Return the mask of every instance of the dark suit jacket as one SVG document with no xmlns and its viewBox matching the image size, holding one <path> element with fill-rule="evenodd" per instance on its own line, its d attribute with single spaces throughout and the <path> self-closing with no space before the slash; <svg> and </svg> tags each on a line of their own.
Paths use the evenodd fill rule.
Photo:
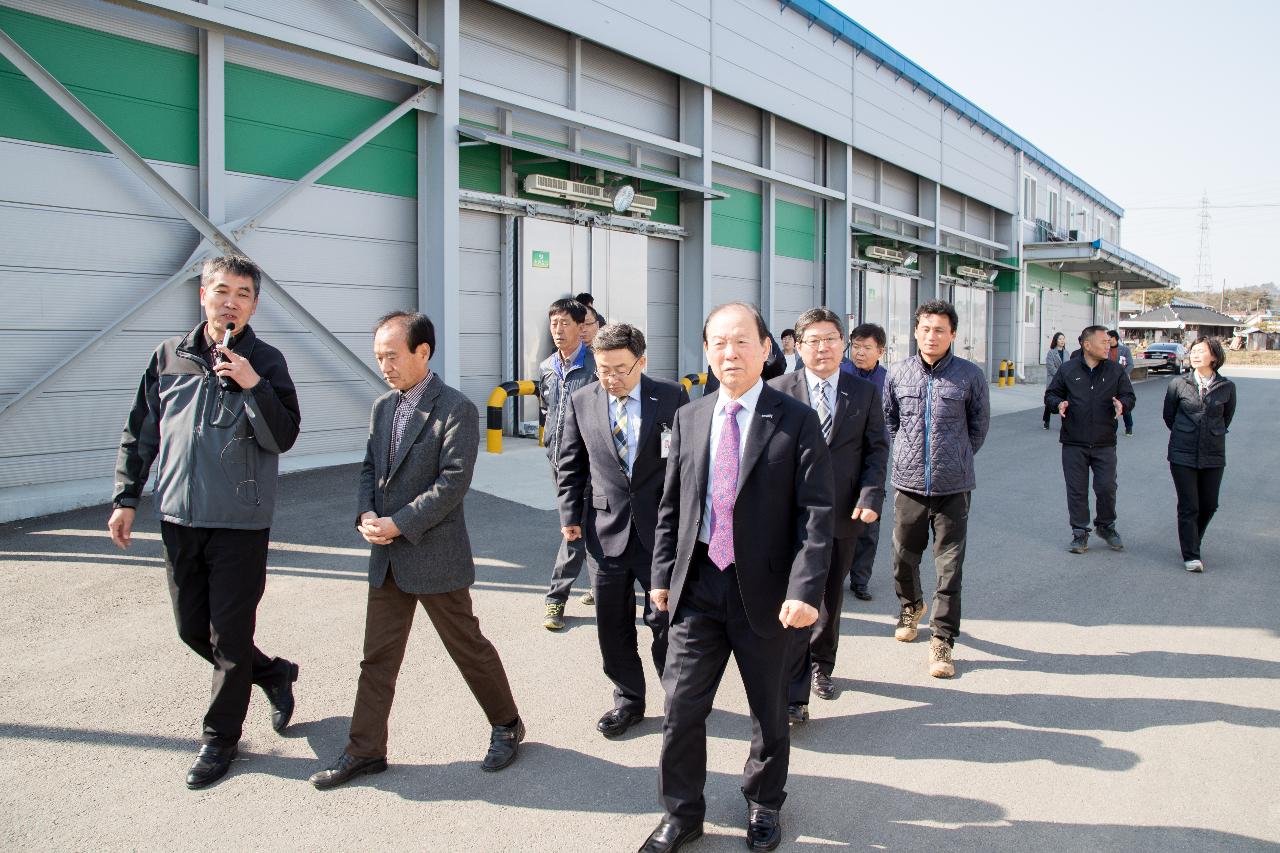
<svg viewBox="0 0 1280 853">
<path fill-rule="evenodd" d="M 389 566 L 393 568 L 396 583 L 405 593 L 420 594 L 451 592 L 474 583 L 474 564 L 462 505 L 472 479 L 479 441 L 478 413 L 474 404 L 457 390 L 444 384 L 438 375 L 432 377 L 404 431 L 395 459 L 389 462 L 392 421 L 398 397 L 396 390 L 382 396 L 373 404 L 366 453 L 361 472 L 357 517 L 368 510 L 391 518 L 403 534 L 387 545 L 371 545 L 368 580 L 373 587 L 382 587 Z"/>
<path fill-rule="evenodd" d="M 629 543 L 632 518 L 644 550 L 651 554 L 658 507 L 663 488 L 667 460 L 661 457 L 660 442 L 662 428 L 672 426 L 677 409 L 689 401 L 683 385 L 642 375 L 640 382 L 640 430 L 630 480 L 622 467 L 613 441 L 609 409 L 613 402 L 598 381 L 571 394 L 564 424 L 557 472 L 561 526 L 577 525 L 584 516 L 584 503 L 591 502 L 586 509 L 584 536 L 590 554 L 620 557 Z"/>
<path fill-rule="evenodd" d="M 851 519 L 854 508 L 869 508 L 880 514 L 883 504 L 888 445 L 880 393 L 872 382 L 837 370 L 833 377 L 836 381 L 836 407 L 833 416 L 832 435 L 829 443 L 834 481 L 834 534 L 838 539 L 851 537 L 860 533 L 860 525 Z M 796 371 L 770 381 L 769 385 L 807 405 L 811 405 L 807 371 Z"/>
<path fill-rule="evenodd" d="M 818 607 L 823 595 L 832 547 L 832 482 L 830 456 L 814 409 L 766 385 L 761 392 L 741 458 L 737 496 L 734 506 L 734 546 L 738 584 L 752 631 L 766 639 L 780 636 L 784 630 L 777 617 L 783 601 L 793 599 Z M 669 611 L 675 619 L 701 525 L 709 481 L 709 444 L 712 419 L 718 395 L 701 399 L 677 411 L 655 538 L 652 587 L 669 589 Z"/>
</svg>

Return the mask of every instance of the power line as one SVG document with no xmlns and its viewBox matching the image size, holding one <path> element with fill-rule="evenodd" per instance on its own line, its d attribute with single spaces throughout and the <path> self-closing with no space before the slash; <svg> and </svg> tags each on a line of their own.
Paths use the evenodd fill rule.
<svg viewBox="0 0 1280 853">
<path fill-rule="evenodd" d="M 1280 207 L 1280 202 L 1265 202 L 1261 203 L 1214 205 L 1207 205 L 1208 209 L 1217 210 L 1251 208 L 1265 208 Z M 1205 204 L 1196 205 L 1125 207 L 1126 212 L 1137 210 L 1203 210 L 1207 208 Z"/>
</svg>

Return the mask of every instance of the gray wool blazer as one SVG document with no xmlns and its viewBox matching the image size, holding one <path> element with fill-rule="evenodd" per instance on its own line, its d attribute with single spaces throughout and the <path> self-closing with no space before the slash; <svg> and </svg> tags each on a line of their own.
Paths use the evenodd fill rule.
<svg viewBox="0 0 1280 853">
<path fill-rule="evenodd" d="M 391 518 L 403 534 L 387 545 L 372 545 L 369 564 L 369 584 L 381 588 L 391 567 L 398 588 L 410 594 L 446 593 L 470 586 L 474 581 L 474 563 L 464 515 L 464 498 L 471 484 L 478 448 L 479 435 L 477 407 L 460 392 L 444 383 L 437 374 L 430 381 L 406 427 L 394 460 L 389 460 L 392 422 L 399 392 L 393 391 L 374 401 L 366 452 L 361 472 L 357 518 L 367 510 Z"/>
</svg>

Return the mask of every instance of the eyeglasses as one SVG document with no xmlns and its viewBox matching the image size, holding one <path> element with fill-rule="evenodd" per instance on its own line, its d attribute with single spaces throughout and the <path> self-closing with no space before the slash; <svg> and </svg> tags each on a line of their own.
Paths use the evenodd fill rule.
<svg viewBox="0 0 1280 853">
<path fill-rule="evenodd" d="M 625 370 L 614 370 L 597 367 L 597 375 L 601 378 L 626 377 L 630 375 L 638 364 L 641 359 L 637 359 L 631 366 Z"/>
<path fill-rule="evenodd" d="M 856 353 L 866 353 L 878 351 L 881 348 L 875 344 L 851 344 L 851 352 Z"/>
<path fill-rule="evenodd" d="M 806 338 L 800 342 L 804 345 L 816 350 L 826 347 L 830 347 L 834 348 L 843 344 L 843 339 L 839 336 L 829 336 L 818 338 Z"/>
</svg>

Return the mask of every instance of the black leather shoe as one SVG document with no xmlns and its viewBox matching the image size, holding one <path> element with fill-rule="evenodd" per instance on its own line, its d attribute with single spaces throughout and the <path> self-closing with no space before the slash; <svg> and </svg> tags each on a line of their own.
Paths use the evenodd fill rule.
<svg viewBox="0 0 1280 853">
<path fill-rule="evenodd" d="M 196 761 L 190 768 L 186 777 L 186 784 L 189 789 L 197 789 L 205 787 L 221 779 L 228 771 L 238 752 L 237 746 L 222 746 L 215 744 L 204 744 L 199 751 Z"/>
<path fill-rule="evenodd" d="M 867 601 L 873 600 L 873 596 L 868 590 L 866 585 L 856 585 L 852 587 L 852 593 L 858 600 Z"/>
<path fill-rule="evenodd" d="M 273 684 L 262 686 L 272 708 L 271 720 L 274 731 L 280 734 L 286 728 L 292 717 L 295 707 L 295 702 L 292 685 L 298 679 L 299 671 L 299 666 L 295 663 L 284 661 L 288 670 L 286 676 Z"/>
<path fill-rule="evenodd" d="M 526 731 L 522 720 L 518 718 L 513 726 L 494 726 L 492 730 L 491 741 L 488 751 L 482 763 L 482 770 L 489 772 L 498 771 L 510 765 L 518 755 L 519 745 L 525 738 Z"/>
<path fill-rule="evenodd" d="M 360 775 L 382 773 L 387 769 L 388 765 L 385 757 L 356 757 L 344 752 L 331 767 L 314 774 L 308 779 L 315 788 L 322 790 L 337 787 Z"/>
<path fill-rule="evenodd" d="M 684 828 L 664 819 L 658 825 L 638 851 L 638 853 L 673 853 L 678 850 L 686 843 L 700 838 L 703 834 L 703 825 L 700 823 Z"/>
<path fill-rule="evenodd" d="M 596 726 L 598 731 L 607 738 L 614 738 L 623 734 L 632 726 L 640 722 L 643 718 L 643 713 L 636 713 L 626 709 L 616 708 L 603 715 L 599 720 Z"/>
<path fill-rule="evenodd" d="M 757 851 L 771 851 L 778 847 L 782 836 L 780 816 L 779 811 L 760 807 L 752 807 L 749 811 L 749 817 L 747 829 L 747 841 L 749 849 Z"/>
<path fill-rule="evenodd" d="M 830 677 L 820 671 L 815 671 L 812 676 L 812 690 L 820 699 L 827 700 L 832 700 L 837 696 L 837 691 Z"/>
<path fill-rule="evenodd" d="M 806 722 L 809 718 L 808 708 L 807 704 L 795 703 L 791 703 L 787 705 L 789 723 L 794 724 Z"/>
</svg>

